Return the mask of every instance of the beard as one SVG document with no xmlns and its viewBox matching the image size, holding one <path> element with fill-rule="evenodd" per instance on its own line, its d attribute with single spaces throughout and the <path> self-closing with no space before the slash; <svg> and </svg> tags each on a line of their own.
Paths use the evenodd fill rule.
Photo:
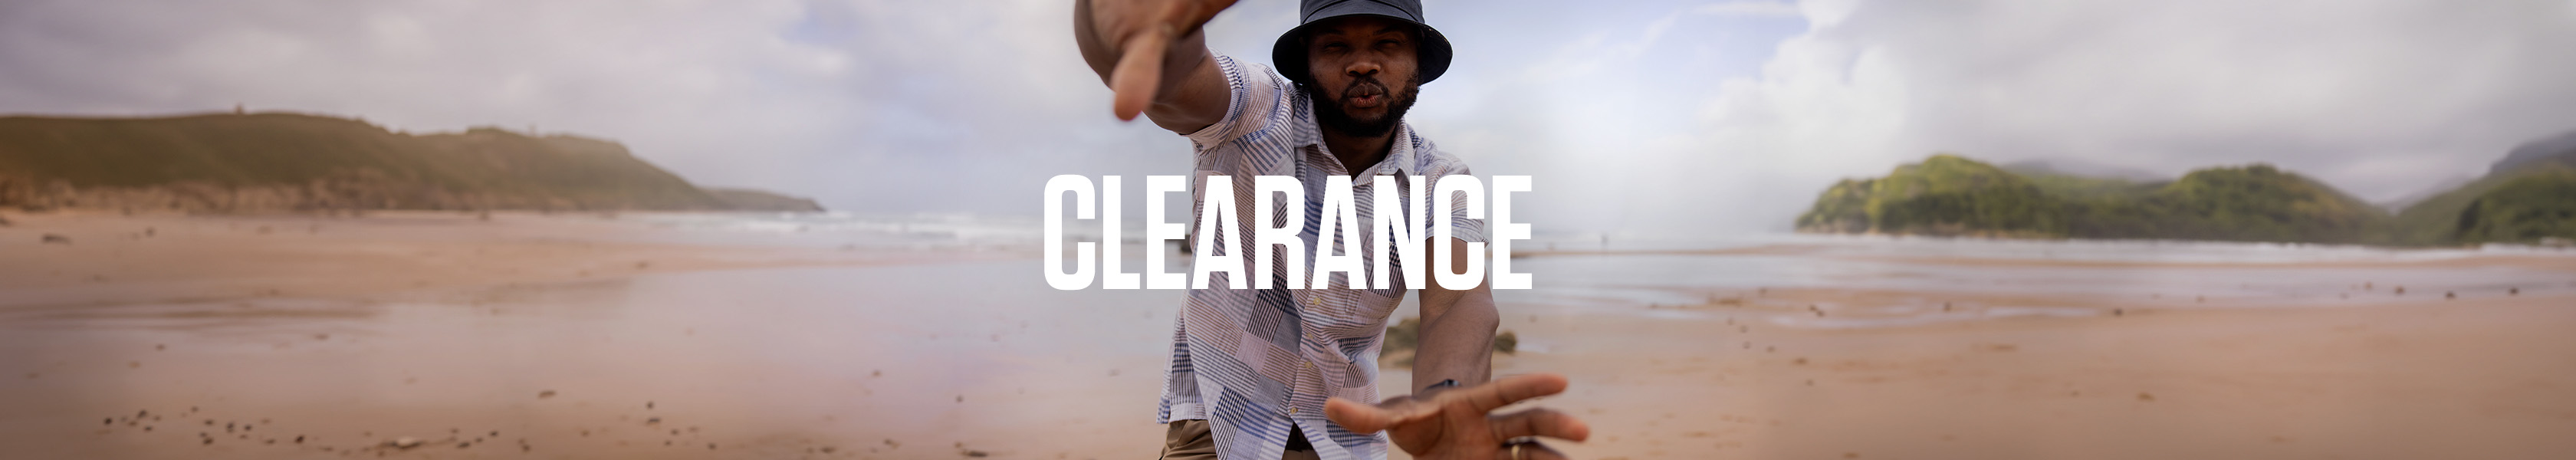
<svg viewBox="0 0 2576 460">
<path fill-rule="evenodd" d="M 1418 97 L 1420 81 L 1418 74 L 1407 81 L 1402 91 L 1391 91 L 1374 77 L 1365 77 L 1354 81 L 1337 93 L 1329 94 L 1327 90 L 1310 86 L 1316 117 L 1321 128 L 1341 135 L 1357 137 L 1379 137 L 1391 134 Z M 1354 115 L 1343 104 L 1347 97 L 1393 94 L 1386 106 L 1387 110 L 1382 116 L 1363 118 Z"/>
</svg>

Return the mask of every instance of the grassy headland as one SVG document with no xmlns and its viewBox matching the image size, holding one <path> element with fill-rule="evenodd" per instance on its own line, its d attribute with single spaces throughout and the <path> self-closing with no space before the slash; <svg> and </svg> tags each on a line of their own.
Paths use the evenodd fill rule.
<svg viewBox="0 0 2576 460">
<path fill-rule="evenodd" d="M 617 142 L 569 135 L 534 135 L 481 126 L 459 133 L 405 134 L 353 119 L 286 113 L 254 113 L 141 118 L 0 117 L 0 205 L 35 209 L 64 207 L 219 211 L 413 209 L 434 210 L 540 209 L 545 210 L 707 210 L 753 209 L 704 190 L 669 172 L 637 158 Z"/>
<path fill-rule="evenodd" d="M 2497 164 L 2488 176 L 2391 213 L 2313 179 L 2266 164 L 2204 168 L 2167 182 L 2085 176 L 2040 169 L 2010 170 L 1952 154 L 1936 154 L 1919 163 L 1902 165 L 1883 178 L 1845 179 L 1825 190 L 1796 224 L 1801 232 L 2050 238 L 2161 239 L 2409 245 L 2441 245 L 2487 243 L 2553 243 L 2576 237 L 2576 141 L 2576 135 L 2524 144 Z"/>
</svg>

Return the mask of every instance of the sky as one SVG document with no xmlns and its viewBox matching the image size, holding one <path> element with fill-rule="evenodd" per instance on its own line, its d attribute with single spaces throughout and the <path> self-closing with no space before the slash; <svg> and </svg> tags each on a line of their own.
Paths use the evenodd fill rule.
<svg viewBox="0 0 2576 460">
<path fill-rule="evenodd" d="M 2369 201 L 2390 201 L 2480 173 L 2514 145 L 2576 127 L 2576 0 L 1769 1 L 1765 0 L 1591 2 L 1425 0 L 1428 18 L 1458 49 L 1452 71 L 1426 87 L 1408 123 L 1482 175 L 1533 175 L 1535 190 L 1515 197 L 1515 212 L 1542 234 L 1779 232 L 1835 179 L 1878 175 L 1938 151 L 2001 163 L 2038 160 L 2066 167 L 2176 176 L 2194 168 L 2264 162 L 2312 176 Z M 616 139 L 642 157 L 703 185 L 756 187 L 816 198 L 830 208 L 865 213 L 953 213 L 1035 217 L 1048 176 L 1187 174 L 1189 143 L 1148 123 L 1114 120 L 1107 91 L 1073 49 L 1070 0 L 600 0 L 596 1 L 14 0 L 0 3 L 0 114 L 147 116 L 247 108 L 350 116 L 408 132 L 454 131 L 481 124 Z M 1270 42 L 1298 21 L 1292 1 L 1244 0 L 1207 26 L 1214 51 L 1266 64 Z"/>
</svg>

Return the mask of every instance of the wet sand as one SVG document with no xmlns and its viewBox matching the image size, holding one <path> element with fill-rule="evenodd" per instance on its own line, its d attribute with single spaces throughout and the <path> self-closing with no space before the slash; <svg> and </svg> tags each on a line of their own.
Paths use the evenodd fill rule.
<svg viewBox="0 0 2576 460">
<path fill-rule="evenodd" d="M 592 215 L 377 214 L 363 219 L 13 214 L 0 237 L 0 451 L 8 458 L 1151 458 L 1162 430 L 1151 423 L 1178 291 L 1051 291 L 1023 250 L 917 250 L 839 246 L 814 237 L 711 235 Z M 1570 393 L 1539 402 L 1587 417 L 1596 439 L 1562 449 L 1586 458 L 2563 458 L 2575 452 L 2576 352 L 2576 259 L 2519 256 L 2280 267 L 1958 263 L 1942 258 L 1877 259 L 1769 250 L 1746 254 L 1554 255 L 1529 261 L 1542 289 L 1497 295 L 1525 351 L 1498 358 L 1497 372 L 1559 371 L 1574 380 Z M 1800 276 L 1773 279 L 1715 268 L 1739 265 Z M 1390 368 L 1380 380 L 1394 393 L 1409 377 Z M 1593 278 L 1600 266 L 1650 267 Z M 41 243 L 45 233 L 69 236 L 71 245 Z"/>
<path fill-rule="evenodd" d="M 1498 372 L 1554 371 L 1577 377 L 1570 393 L 1545 403 L 1586 415 L 1598 440 L 1563 450 L 1588 458 L 2564 458 L 2576 450 L 2576 365 L 2576 337 L 2564 332 L 2576 322 L 2576 299 L 2564 295 L 2380 301 L 2343 307 L 2288 309 L 2157 307 L 2145 302 L 2094 302 L 2084 307 L 2120 312 L 2076 317 L 2039 316 L 1868 329 L 1803 328 L 1777 319 L 1816 317 L 1805 305 L 1923 302 L 2026 304 L 2032 299 L 1982 298 L 1943 293 L 1771 292 L 1748 305 L 1659 306 L 1713 314 L 1709 317 L 1626 317 L 1594 315 L 1584 321 L 1522 316 L 1505 325 L 1545 350 L 1498 362 Z"/>
</svg>

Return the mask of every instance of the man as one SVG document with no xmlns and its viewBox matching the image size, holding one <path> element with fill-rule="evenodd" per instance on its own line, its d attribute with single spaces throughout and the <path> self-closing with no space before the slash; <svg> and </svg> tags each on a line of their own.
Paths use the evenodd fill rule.
<svg viewBox="0 0 2576 460">
<path fill-rule="evenodd" d="M 1366 289 L 1368 278 L 1315 278 L 1315 289 L 1224 289 L 1227 273 L 1215 273 L 1207 289 L 1193 289 L 1177 324 L 1159 422 L 1168 423 L 1164 459 L 1384 459 L 1388 441 L 1423 459 L 1556 459 L 1564 456 L 1530 440 L 1536 435 L 1581 441 L 1589 428 L 1570 416 L 1543 408 L 1493 416 L 1499 406 L 1564 390 L 1564 377 L 1543 373 L 1490 380 L 1491 342 L 1498 320 L 1488 286 L 1404 286 L 1399 275 L 1393 289 Z M 1484 241 L 1481 219 L 1468 219 L 1462 205 L 1447 217 L 1456 227 L 1455 238 L 1396 242 L 1368 231 L 1348 240 L 1317 239 L 1332 230 L 1317 227 L 1327 180 L 1348 176 L 1358 201 L 1357 222 L 1373 222 L 1375 212 L 1409 212 L 1444 177 L 1470 174 L 1465 164 L 1414 133 L 1402 120 L 1422 85 L 1447 71 L 1452 53 L 1446 38 L 1422 22 L 1419 0 L 1305 0 L 1302 25 L 1282 34 L 1271 54 L 1281 72 L 1208 52 L 1200 28 L 1232 0 L 1077 0 L 1075 36 L 1084 58 L 1114 91 L 1114 111 L 1122 120 L 1143 116 L 1193 141 L 1196 176 L 1232 175 L 1232 190 L 1238 203 L 1253 204 L 1253 175 L 1297 176 L 1308 195 L 1304 209 L 1238 207 L 1236 221 L 1252 225 L 1256 213 L 1302 212 L 1308 224 L 1298 234 L 1306 247 L 1370 257 L 1360 242 L 1419 245 L 1426 257 L 1435 243 L 1448 245 L 1453 267 L 1464 266 L 1469 241 Z M 1376 402 L 1376 362 L 1386 319 L 1407 291 L 1417 288 L 1423 321 L 1413 372 L 1414 394 Z M 1398 187 L 1406 209 L 1371 209 L 1375 187 Z M 1245 238 L 1219 234 L 1214 241 L 1238 241 L 1198 251 L 1283 251 L 1283 246 L 1255 247 Z M 1287 285 L 1284 270 L 1270 270 L 1274 287 Z M 1391 268 L 1425 261 L 1390 260 Z"/>
</svg>

